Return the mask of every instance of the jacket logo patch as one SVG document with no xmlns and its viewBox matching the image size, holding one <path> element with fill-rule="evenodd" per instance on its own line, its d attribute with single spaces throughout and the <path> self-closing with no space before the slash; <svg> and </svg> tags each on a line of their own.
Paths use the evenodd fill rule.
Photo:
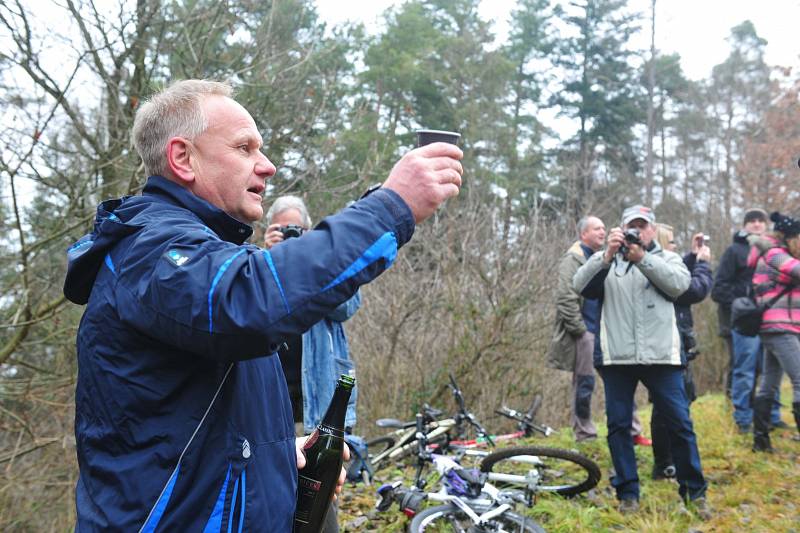
<svg viewBox="0 0 800 533">
<path fill-rule="evenodd" d="M 189 261 L 189 257 L 176 250 L 172 249 L 174 250 L 169 250 L 165 253 L 165 257 L 173 264 L 178 267 L 182 266 L 184 264 Z"/>
<path fill-rule="evenodd" d="M 242 444 L 242 454 L 245 459 L 247 459 L 250 457 L 251 453 L 250 447 L 249 443 L 247 439 L 245 439 Z"/>
</svg>

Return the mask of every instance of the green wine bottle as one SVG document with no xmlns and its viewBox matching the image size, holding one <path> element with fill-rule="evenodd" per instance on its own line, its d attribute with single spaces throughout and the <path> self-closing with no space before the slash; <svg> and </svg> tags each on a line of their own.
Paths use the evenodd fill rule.
<svg viewBox="0 0 800 533">
<path fill-rule="evenodd" d="M 343 462 L 344 426 L 347 407 L 351 392 L 355 384 L 355 378 L 343 373 L 338 380 L 332 400 L 322 421 L 304 443 L 303 452 L 306 458 L 306 466 L 299 471 L 296 512 L 294 518 L 294 533 L 318 533 L 321 529 L 330 505 Z"/>
</svg>

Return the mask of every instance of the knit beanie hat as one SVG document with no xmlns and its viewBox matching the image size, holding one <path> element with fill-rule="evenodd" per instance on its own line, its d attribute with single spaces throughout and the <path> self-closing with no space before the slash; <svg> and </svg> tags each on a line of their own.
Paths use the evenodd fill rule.
<svg viewBox="0 0 800 533">
<path fill-rule="evenodd" d="M 766 223 L 768 219 L 767 214 L 763 209 L 757 208 L 750 208 L 745 212 L 743 222 L 743 226 L 750 222 L 758 220 L 762 221 Z"/>
<path fill-rule="evenodd" d="M 788 238 L 796 236 L 800 234 L 800 220 L 797 220 L 787 215 L 784 215 L 778 212 L 773 212 L 770 216 L 770 220 L 774 221 L 774 230 L 782 233 L 786 239 Z"/>
</svg>

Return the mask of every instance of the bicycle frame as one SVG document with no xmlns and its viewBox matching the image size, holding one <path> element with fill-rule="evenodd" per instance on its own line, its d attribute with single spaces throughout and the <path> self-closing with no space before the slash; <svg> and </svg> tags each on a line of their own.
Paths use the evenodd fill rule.
<svg viewBox="0 0 800 533">
<path fill-rule="evenodd" d="M 415 425 L 406 429 L 399 429 L 390 435 L 397 435 L 395 445 L 376 455 L 371 458 L 372 463 L 377 465 L 386 460 L 396 460 L 417 449 L 418 431 Z M 424 436 L 425 442 L 438 439 L 456 426 L 456 420 L 452 418 L 448 418 L 442 420 L 434 421 L 428 424 L 429 429 Z"/>
<path fill-rule="evenodd" d="M 514 502 L 523 503 L 529 506 L 533 503 L 522 490 L 502 491 L 487 481 L 480 489 L 480 496 L 476 497 L 462 496 L 448 493 L 447 487 L 443 484 L 437 492 L 422 492 L 419 481 L 420 472 L 418 472 L 413 491 L 422 496 L 426 500 L 455 505 L 467 515 L 472 523 L 478 526 L 488 523 L 495 518 L 513 510 Z M 426 460 L 433 463 L 439 474 L 439 480 L 443 479 L 451 469 L 460 469 L 461 465 L 452 458 L 448 456 L 437 454 L 430 454 Z M 382 499 L 387 496 L 379 491 Z M 399 483 L 393 486 L 392 490 L 398 487 Z"/>
</svg>

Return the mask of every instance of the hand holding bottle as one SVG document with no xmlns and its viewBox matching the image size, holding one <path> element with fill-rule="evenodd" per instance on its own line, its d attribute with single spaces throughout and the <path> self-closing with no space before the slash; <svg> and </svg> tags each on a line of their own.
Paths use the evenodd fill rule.
<svg viewBox="0 0 800 533">
<path fill-rule="evenodd" d="M 349 458 L 349 450 L 344 441 L 344 425 L 350 393 L 355 385 L 355 378 L 343 373 L 337 382 L 333 398 L 322 420 L 314 431 L 303 443 L 298 455 L 298 481 L 297 502 L 294 519 L 294 533 L 320 533 L 327 513 L 337 494 L 341 492 L 345 477 L 342 460 Z"/>
<path fill-rule="evenodd" d="M 298 470 L 302 470 L 306 464 L 306 458 L 302 451 L 304 445 L 309 436 L 296 438 L 296 450 L 297 466 Z M 346 469 L 342 466 L 340 475 L 337 481 L 333 499 L 337 500 L 337 495 L 341 493 L 344 484 L 346 479 Z M 350 460 L 350 455 L 349 446 L 345 443 L 342 453 L 343 461 L 346 462 Z"/>
</svg>

